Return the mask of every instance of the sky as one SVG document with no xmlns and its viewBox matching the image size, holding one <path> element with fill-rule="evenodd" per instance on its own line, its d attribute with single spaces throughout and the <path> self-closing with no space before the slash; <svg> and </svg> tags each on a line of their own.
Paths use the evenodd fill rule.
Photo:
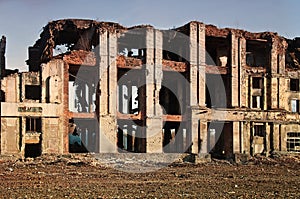
<svg viewBox="0 0 300 199">
<path fill-rule="evenodd" d="M 261 32 L 268 31 L 277 32 L 281 35 L 288 38 L 292 38 L 300 36 L 300 14 L 299 10 L 300 6 L 300 1 L 296 0 L 180 0 L 97 0 L 0 0 L 0 36 L 4 34 L 7 38 L 6 59 L 6 66 L 11 69 L 18 68 L 22 70 L 28 70 L 25 61 L 28 57 L 28 47 L 34 44 L 38 38 L 44 26 L 50 21 L 66 18 L 74 18 L 91 19 L 99 21 L 110 21 L 119 23 L 125 26 L 132 26 L 140 24 L 149 24 L 160 29 L 167 29 L 181 26 L 193 20 L 215 25 L 220 28 L 228 27 L 242 29 L 253 32 Z"/>
</svg>

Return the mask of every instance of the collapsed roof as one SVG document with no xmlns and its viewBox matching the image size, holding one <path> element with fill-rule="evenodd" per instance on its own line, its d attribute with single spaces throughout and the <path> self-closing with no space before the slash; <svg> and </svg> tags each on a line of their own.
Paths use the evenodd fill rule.
<svg viewBox="0 0 300 199">
<path fill-rule="evenodd" d="M 61 20 L 51 21 L 44 27 L 40 37 L 32 47 L 29 47 L 29 58 L 27 62 L 31 71 L 37 71 L 40 64 L 48 61 L 54 56 L 53 51 L 57 46 L 65 46 L 67 52 L 75 50 L 91 51 L 96 46 L 99 44 L 99 34 L 105 30 L 111 32 L 121 32 L 138 28 L 153 27 L 149 25 L 141 25 L 127 28 L 117 23 L 111 22 L 99 22 L 94 20 L 80 19 L 63 19 Z M 287 56 L 286 63 L 287 68 L 294 69 L 300 69 L 300 53 L 299 49 L 300 45 L 299 38 L 292 40 L 290 40 L 280 36 L 276 33 L 271 32 L 253 33 L 239 29 L 223 28 L 218 28 L 212 25 L 205 25 L 205 32 L 206 36 L 221 37 L 226 38 L 231 34 L 235 34 L 249 40 L 255 40 L 276 41 L 277 45 L 277 50 L 283 54 L 285 51 Z M 189 35 L 189 23 L 197 23 L 204 24 L 196 21 L 192 21 L 181 27 L 172 30 L 188 35 Z"/>
</svg>

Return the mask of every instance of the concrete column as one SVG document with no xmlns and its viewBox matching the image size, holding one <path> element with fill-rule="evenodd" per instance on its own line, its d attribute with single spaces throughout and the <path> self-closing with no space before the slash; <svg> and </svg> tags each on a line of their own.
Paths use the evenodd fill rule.
<svg viewBox="0 0 300 199">
<path fill-rule="evenodd" d="M 108 51 L 108 69 L 109 67 L 108 74 L 109 74 L 108 79 L 109 84 L 108 87 L 108 91 L 109 107 L 108 113 L 113 116 L 116 116 L 117 106 L 117 68 L 116 64 L 117 52 L 117 37 L 115 32 L 111 32 L 109 33 L 108 44 L 109 44 Z"/>
<path fill-rule="evenodd" d="M 290 110 L 285 108 L 289 108 L 287 106 L 287 100 L 285 96 L 286 96 L 285 93 L 286 89 L 287 90 L 286 86 L 286 82 L 285 78 L 281 77 L 279 79 L 279 91 L 278 89 L 279 95 L 279 100 L 278 98 L 279 108 L 282 109 Z"/>
<path fill-rule="evenodd" d="M 263 85 L 262 92 L 263 96 L 262 94 L 263 100 L 263 109 L 261 110 L 267 110 L 268 106 L 267 108 L 268 103 L 268 99 L 269 95 L 267 91 L 268 89 L 267 90 L 268 86 L 268 82 L 267 84 L 268 79 L 267 77 L 263 77 Z"/>
<path fill-rule="evenodd" d="M 240 145 L 240 134 L 239 130 L 240 130 L 239 124 L 240 126 L 239 122 L 233 122 L 233 127 L 232 125 L 233 133 L 233 153 L 239 153 L 241 152 Z"/>
<path fill-rule="evenodd" d="M 248 88 L 247 87 L 248 93 L 247 97 L 248 95 L 248 102 L 249 102 L 248 106 L 249 108 L 253 108 L 252 104 L 253 106 L 252 91 L 252 76 L 248 76 L 248 82 L 247 80 L 248 84 L 247 86 Z"/>
<path fill-rule="evenodd" d="M 206 89 L 206 77 L 205 72 L 206 60 L 205 62 L 206 57 L 205 40 L 205 24 L 202 24 L 198 23 L 198 65 L 198 71 L 199 77 L 198 81 L 199 89 L 198 87 L 199 98 L 199 102 L 198 102 L 200 107 L 205 107 Z"/>
<path fill-rule="evenodd" d="M 281 145 L 281 151 L 287 151 L 287 146 L 286 144 L 287 140 L 287 136 L 286 125 L 280 125 L 280 129 Z"/>
<path fill-rule="evenodd" d="M 271 99 L 270 101 L 272 110 L 273 109 L 277 109 L 278 105 L 278 95 L 279 97 L 278 92 L 279 92 L 278 89 L 278 81 L 277 79 L 279 78 L 276 78 L 272 77 L 271 80 L 271 93 L 268 94 L 268 95 Z"/>
<path fill-rule="evenodd" d="M 246 64 L 246 39 L 244 38 L 239 38 L 239 64 L 241 76 L 240 79 L 240 94 L 241 100 L 240 98 L 241 106 L 244 107 L 248 107 L 248 75 L 247 75 L 243 72 L 243 66 L 247 65 Z"/>
<path fill-rule="evenodd" d="M 200 120 L 196 119 L 198 118 L 193 118 L 191 121 L 191 127 L 192 135 L 191 142 L 192 144 L 191 149 L 191 153 L 196 154 L 200 153 L 199 152 L 199 139 L 200 131 L 199 133 L 200 127 Z"/>
<path fill-rule="evenodd" d="M 240 152 L 243 153 L 244 153 L 244 138 L 243 134 L 244 128 L 243 130 L 244 125 L 242 121 L 240 121 L 239 124 L 239 129 L 240 143 Z"/>
<path fill-rule="evenodd" d="M 280 149 L 280 145 L 279 147 L 280 141 L 280 137 L 279 132 L 280 134 L 279 124 L 274 124 L 273 127 L 273 137 L 272 135 L 273 140 L 271 141 L 273 141 L 273 145 L 272 147 L 275 151 L 279 151 Z"/>
<path fill-rule="evenodd" d="M 279 60 L 278 65 L 279 66 L 278 73 L 280 74 L 284 74 L 285 68 L 285 53 L 281 54 L 278 54 L 278 62 Z M 285 40 L 284 43 L 286 43 Z"/>
<path fill-rule="evenodd" d="M 210 149 L 208 149 L 208 139 L 207 134 L 208 136 L 207 129 L 207 121 L 200 121 L 200 141 L 201 143 L 200 152 L 198 153 L 202 154 L 206 154 L 210 152 Z"/>
<path fill-rule="evenodd" d="M 21 136 L 20 134 L 21 138 L 21 145 L 20 152 L 22 157 L 25 157 L 25 142 L 26 126 L 26 119 L 27 118 L 23 117 L 21 119 L 21 125 L 20 123 L 21 127 Z"/>
<path fill-rule="evenodd" d="M 99 98 L 100 112 L 99 111 L 100 116 L 107 115 L 108 113 L 108 86 L 107 82 L 108 74 L 108 43 L 108 33 L 109 32 L 105 31 L 104 32 L 100 34 L 99 43 L 100 64 L 99 73 L 99 84 L 100 94 Z"/>
<path fill-rule="evenodd" d="M 250 139 L 251 129 L 250 122 L 244 122 L 243 125 L 243 145 L 244 147 L 243 152 L 247 153 L 245 154 L 250 154 L 250 150 L 251 146 L 250 147 L 251 142 L 250 144 Z"/>
<path fill-rule="evenodd" d="M 163 75 L 162 67 L 163 51 L 163 36 L 161 31 L 157 30 L 155 30 L 155 61 L 154 65 L 155 73 L 155 88 L 154 95 L 155 115 L 160 118 L 161 118 L 162 114 L 162 109 L 159 103 L 159 94 L 161 87 Z"/>
<path fill-rule="evenodd" d="M 190 70 L 190 92 L 191 90 L 190 103 L 189 101 L 190 106 L 197 106 L 199 97 L 198 89 L 197 85 L 198 85 L 198 60 L 198 54 L 197 56 L 198 51 L 198 47 L 199 47 L 197 39 L 198 35 L 198 24 L 195 22 L 191 22 L 190 25 L 190 43 L 189 48 L 190 56 L 189 54 Z"/>
<path fill-rule="evenodd" d="M 239 68 L 238 62 L 239 50 L 238 39 L 233 32 L 230 34 L 231 40 L 231 81 L 231 106 L 234 107 L 238 107 L 239 105 L 239 83 L 240 85 L 239 78 Z"/>
<path fill-rule="evenodd" d="M 100 98 L 99 103 L 100 103 L 99 120 L 99 130 L 100 134 L 99 139 L 99 153 L 110 153 L 117 152 L 117 131 L 116 110 L 117 106 L 116 104 L 117 82 L 117 72 L 115 60 L 116 56 L 117 46 L 116 37 L 115 33 L 109 33 L 106 31 L 100 34 L 99 43 L 100 64 L 99 69 Z"/>
<path fill-rule="evenodd" d="M 206 86 L 205 65 L 205 58 L 206 54 L 205 45 L 205 24 L 195 23 L 192 22 L 190 25 L 190 86 L 191 95 L 190 98 L 190 106 L 193 107 L 199 106 L 201 107 L 205 107 L 205 90 Z M 203 133 L 206 132 L 203 137 L 199 138 L 201 131 L 199 132 L 201 126 L 198 118 L 193 111 L 197 111 L 192 108 L 191 113 L 190 129 L 191 133 L 191 141 L 192 145 L 191 148 L 191 152 L 195 154 L 201 153 L 205 154 L 209 152 L 207 152 L 207 129 L 204 130 Z M 206 145 L 202 148 L 199 148 L 199 139 L 202 139 L 201 146 Z"/>
<path fill-rule="evenodd" d="M 271 49 L 270 54 L 271 54 L 270 59 L 271 74 L 275 74 L 278 73 L 278 54 L 277 50 L 278 42 L 276 39 L 272 39 Z"/>
<path fill-rule="evenodd" d="M 159 104 L 159 92 L 161 87 L 162 77 L 162 34 L 160 31 L 149 28 L 146 31 L 146 138 L 146 152 L 151 153 L 163 153 L 163 148 L 162 123 L 162 112 L 161 108 Z"/>
<path fill-rule="evenodd" d="M 266 130 L 265 140 L 266 140 L 265 144 L 264 148 L 265 146 L 265 151 L 267 156 L 269 155 L 270 151 L 270 140 L 271 126 L 269 123 L 266 123 L 265 126 L 266 126 L 265 130 Z"/>
</svg>

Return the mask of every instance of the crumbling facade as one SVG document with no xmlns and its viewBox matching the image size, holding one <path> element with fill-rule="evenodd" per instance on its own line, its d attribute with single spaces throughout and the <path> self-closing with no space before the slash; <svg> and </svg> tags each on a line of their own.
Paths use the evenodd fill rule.
<svg viewBox="0 0 300 199">
<path fill-rule="evenodd" d="M 230 158 L 237 154 L 253 154 L 263 153 L 267 155 L 273 151 L 300 152 L 300 135 L 299 114 L 300 110 L 299 65 L 299 39 L 289 40 L 270 32 L 254 33 L 233 29 L 219 29 L 214 26 L 193 21 L 173 30 L 158 30 L 150 26 L 139 26 L 127 28 L 115 23 L 99 22 L 88 20 L 65 19 L 51 22 L 45 27 L 38 40 L 29 50 L 29 57 L 27 61 L 29 72 L 14 72 L 6 70 L 1 62 L 2 72 L 1 89 L 2 93 L 1 108 L 1 154 L 16 154 L 24 156 L 37 156 L 43 153 L 69 153 L 69 121 L 72 119 L 76 125 L 77 132 L 88 151 L 99 153 L 113 152 L 162 153 L 176 153 L 211 154 L 217 157 Z"/>
</svg>

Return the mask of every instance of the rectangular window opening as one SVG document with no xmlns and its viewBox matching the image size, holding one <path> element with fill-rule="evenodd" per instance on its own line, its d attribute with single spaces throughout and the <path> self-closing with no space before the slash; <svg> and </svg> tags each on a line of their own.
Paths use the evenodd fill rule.
<svg viewBox="0 0 300 199">
<path fill-rule="evenodd" d="M 41 89 L 39 85 L 25 85 L 25 98 L 27 99 L 36 100 L 40 100 L 41 98 Z"/>
<path fill-rule="evenodd" d="M 290 91 L 299 91 L 299 79 L 290 79 Z"/>
<path fill-rule="evenodd" d="M 287 135 L 287 151 L 292 152 L 300 152 L 300 132 L 288 132 Z"/>
<path fill-rule="evenodd" d="M 246 43 L 246 62 L 247 66 L 256 67 L 264 67 L 266 66 L 268 62 L 268 58 L 267 45 L 266 41 L 254 40 L 247 40 Z"/>
<path fill-rule="evenodd" d="M 299 113 L 300 112 L 299 107 L 300 101 L 296 99 L 292 99 L 291 102 L 291 112 L 295 113 Z"/>
<path fill-rule="evenodd" d="M 263 109 L 263 100 L 262 102 L 263 98 L 260 96 L 252 96 L 252 108 L 258 108 Z"/>
<path fill-rule="evenodd" d="M 206 65 L 217 66 L 224 66 L 222 67 L 228 66 L 229 61 L 230 49 L 228 39 L 220 37 L 215 37 L 207 36 L 206 39 L 206 45 L 205 43 L 206 51 Z"/>
<path fill-rule="evenodd" d="M 252 80 L 252 87 L 255 89 L 262 89 L 262 78 L 260 77 L 253 77 Z"/>
<path fill-rule="evenodd" d="M 39 134 L 42 130 L 41 118 L 29 117 L 27 117 L 26 120 L 26 132 L 39 132 Z"/>
<path fill-rule="evenodd" d="M 264 137 L 265 136 L 265 132 L 264 125 L 254 125 L 254 136 Z"/>
</svg>

